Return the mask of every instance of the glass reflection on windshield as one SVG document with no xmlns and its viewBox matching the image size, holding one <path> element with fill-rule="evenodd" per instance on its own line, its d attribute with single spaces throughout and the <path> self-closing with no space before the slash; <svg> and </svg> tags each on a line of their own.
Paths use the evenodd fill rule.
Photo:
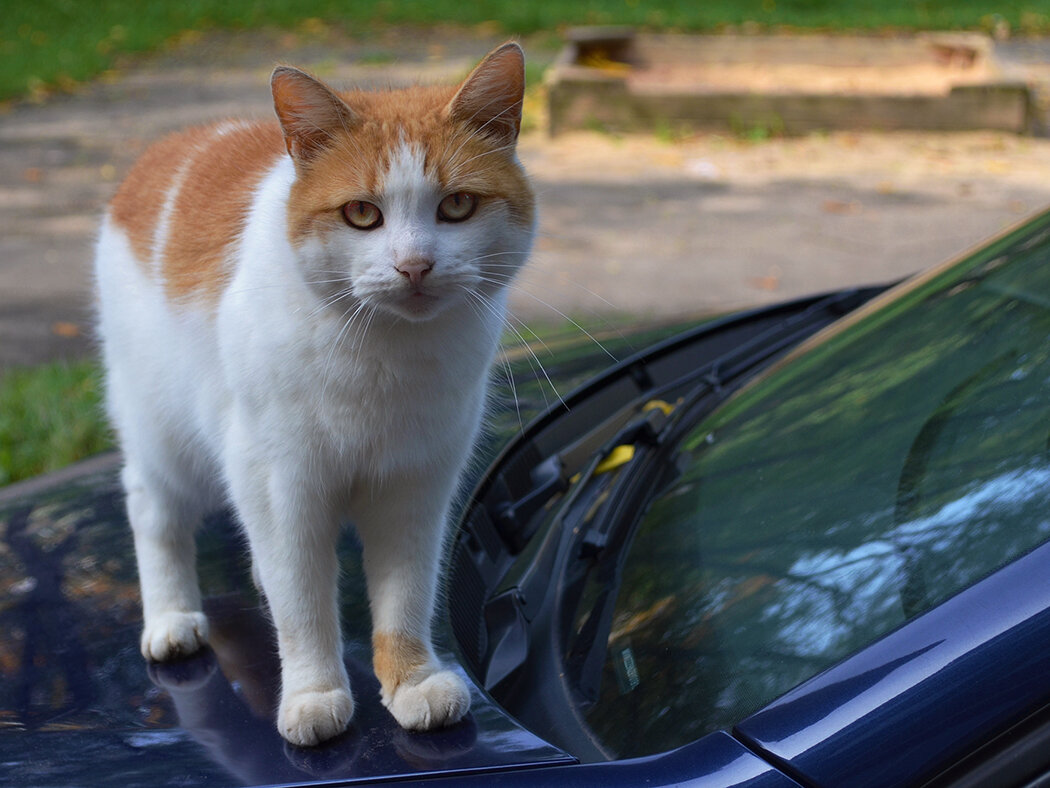
<svg viewBox="0 0 1050 788">
<path fill-rule="evenodd" d="M 908 291 L 875 313 L 845 328 L 730 401 L 683 438 L 679 452 L 689 460 L 684 474 L 658 496 L 638 526 L 621 582 L 598 700 L 582 710 L 605 746 L 622 756 L 662 751 L 731 725 L 783 693 L 1026 552 L 1050 534 L 1050 243 L 1046 239 L 978 255 Z"/>
</svg>

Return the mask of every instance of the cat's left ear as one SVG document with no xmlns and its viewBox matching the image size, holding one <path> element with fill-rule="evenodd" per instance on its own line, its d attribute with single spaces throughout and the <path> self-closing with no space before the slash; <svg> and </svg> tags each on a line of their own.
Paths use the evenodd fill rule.
<svg viewBox="0 0 1050 788">
<path fill-rule="evenodd" d="M 336 132 L 348 130 L 356 121 L 353 111 L 337 95 L 321 82 L 305 72 L 291 66 L 278 66 L 272 74 L 271 83 L 275 110 L 283 130 L 288 151 L 297 166 L 311 161 L 327 146 Z"/>
<path fill-rule="evenodd" d="M 489 53 L 474 69 L 460 87 L 447 109 L 450 118 L 467 124 L 504 145 L 513 145 L 517 139 L 520 127 L 525 84 L 524 54 L 518 43 L 508 42 Z"/>
</svg>

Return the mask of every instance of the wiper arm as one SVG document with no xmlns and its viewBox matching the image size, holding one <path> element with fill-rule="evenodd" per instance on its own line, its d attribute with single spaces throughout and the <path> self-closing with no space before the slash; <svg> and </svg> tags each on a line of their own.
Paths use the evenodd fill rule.
<svg viewBox="0 0 1050 788">
<path fill-rule="evenodd" d="M 629 445 L 635 449 L 630 461 L 630 471 L 610 494 L 603 510 L 579 538 L 577 559 L 590 564 L 577 586 L 587 581 L 587 574 L 598 573 L 590 578 L 600 586 L 588 615 L 572 642 L 565 660 L 570 681 L 586 703 L 597 701 L 627 549 L 646 505 L 681 471 L 682 456 L 671 448 L 677 444 L 682 432 L 691 427 L 750 378 L 749 374 L 814 332 L 809 320 L 799 320 L 793 324 L 778 326 L 688 377 L 693 385 L 678 399 L 672 414 L 655 408 L 648 412 L 644 430 L 632 423 L 618 436 L 610 451 Z M 580 597 L 578 592 L 565 600 L 567 608 L 575 605 Z"/>
<path fill-rule="evenodd" d="M 597 702 L 601 679 L 624 563 L 641 511 L 627 512 L 621 502 L 635 501 L 644 489 L 646 498 L 667 484 L 671 476 L 677 475 L 677 469 L 665 445 L 675 423 L 673 409 L 662 401 L 651 401 L 643 411 L 641 418 L 630 424 L 622 431 L 605 456 L 609 458 L 628 446 L 632 448 L 629 458 L 620 465 L 621 474 L 604 505 L 605 509 L 583 533 L 573 546 L 575 561 L 587 564 L 575 586 L 576 593 L 565 595 L 573 606 L 577 603 L 584 584 L 590 581 L 600 585 L 597 595 L 565 658 L 569 681 L 585 702 Z M 604 465 L 598 463 L 595 473 Z"/>
</svg>

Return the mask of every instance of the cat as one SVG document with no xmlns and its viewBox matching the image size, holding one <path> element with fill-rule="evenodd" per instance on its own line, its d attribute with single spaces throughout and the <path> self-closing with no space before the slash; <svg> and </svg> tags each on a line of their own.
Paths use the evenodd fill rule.
<svg viewBox="0 0 1050 788">
<path fill-rule="evenodd" d="M 480 427 L 487 383 L 505 319 L 507 288 L 530 251 L 535 225 L 535 199 L 516 154 L 524 89 L 524 52 L 512 41 L 491 51 L 459 85 L 339 94 L 303 70 L 278 65 L 270 80 L 277 121 L 229 121 L 176 133 L 149 148 L 121 184 L 102 221 L 94 264 L 108 411 L 124 455 L 122 477 L 140 577 L 144 624 L 140 647 L 147 660 L 164 661 L 203 648 L 208 634 L 195 568 L 194 532 L 204 512 L 230 503 L 248 539 L 254 577 L 275 623 L 282 671 L 277 729 L 292 745 L 313 746 L 346 730 L 355 705 L 344 666 L 338 613 L 336 541 L 340 523 L 351 520 L 360 536 L 373 624 L 373 667 L 381 685 L 381 700 L 404 729 L 423 730 L 456 723 L 470 708 L 466 682 L 438 661 L 431 646 L 431 624 L 450 503 Z"/>
</svg>

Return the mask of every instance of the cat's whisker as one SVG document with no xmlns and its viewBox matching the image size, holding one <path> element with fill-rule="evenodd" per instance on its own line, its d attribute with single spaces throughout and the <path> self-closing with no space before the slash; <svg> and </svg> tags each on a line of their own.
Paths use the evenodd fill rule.
<svg viewBox="0 0 1050 788">
<path fill-rule="evenodd" d="M 546 300 L 516 285 L 509 276 L 501 279 L 482 276 L 482 280 L 498 286 L 510 287 L 516 292 L 523 294 L 549 309 L 577 328 L 613 361 L 618 362 L 618 358 L 612 353 L 594 336 L 575 320 Z M 497 278 L 500 274 L 492 274 Z"/>
<path fill-rule="evenodd" d="M 614 310 L 620 310 L 620 307 L 574 279 L 566 279 L 564 283 L 582 291 L 588 295 L 600 301 L 607 306 Z M 538 286 L 550 291 L 556 290 L 553 286 L 547 285 L 530 277 L 538 274 L 533 269 L 523 269 L 520 276 L 512 277 L 515 281 Z M 519 269 L 515 264 L 498 264 L 490 263 L 485 265 L 485 269 L 496 268 L 506 268 Z M 500 272 L 493 272 L 494 275 L 500 275 Z"/>
<path fill-rule="evenodd" d="M 467 290 L 473 296 L 493 314 L 502 318 L 504 324 L 518 339 L 521 345 L 533 359 L 562 406 L 567 408 L 565 401 L 530 343 L 524 336 L 510 321 L 511 316 L 498 308 L 483 294 L 473 290 Z M 547 352 L 551 352 L 549 348 L 540 340 Z M 539 339 L 539 337 L 526 326 L 527 330 Z M 549 406 L 544 393 L 545 406 Z"/>
<path fill-rule="evenodd" d="M 506 315 L 495 310 L 505 328 L 516 336 L 520 347 L 524 347 L 532 354 L 523 356 L 539 386 L 540 393 L 543 399 L 545 409 L 549 409 L 549 403 L 545 389 L 541 380 L 540 374 L 537 370 L 537 364 L 546 378 L 546 373 L 541 363 L 532 352 L 524 338 L 506 319 Z M 467 289 L 467 294 L 474 299 L 489 313 L 493 313 L 495 308 L 485 300 L 483 295 L 475 291 Z M 500 348 L 509 365 L 509 357 L 504 346 L 501 341 Z M 513 375 L 508 366 L 508 373 L 513 380 Z M 517 398 L 517 393 L 515 388 L 515 398 Z M 516 407 L 521 407 L 516 401 Z"/>
<path fill-rule="evenodd" d="M 517 392 L 516 386 L 512 372 L 509 358 L 502 344 L 499 348 L 499 352 L 501 360 L 501 365 L 509 387 L 514 405 L 520 433 L 524 435 L 524 426 L 521 411 L 521 407 Z"/>
<path fill-rule="evenodd" d="M 501 343 L 498 349 L 500 357 L 500 367 L 507 382 L 515 408 L 520 431 L 524 434 L 524 428 L 516 386 L 510 365 L 509 357 Z M 475 304 L 473 298 L 468 298 L 464 303 L 483 321 L 485 316 L 477 304 Z M 465 292 L 470 296 L 475 296 L 474 292 L 468 288 L 464 287 Z"/>
<path fill-rule="evenodd" d="M 485 263 L 484 268 L 494 277 L 503 277 L 506 284 L 516 292 L 524 292 L 524 286 L 534 287 L 546 292 L 557 292 L 557 287 L 544 280 L 538 280 L 536 277 L 541 275 L 533 268 L 521 268 L 515 263 Z M 595 318 L 611 330 L 633 350 L 634 348 L 630 340 L 617 325 L 600 312 L 591 307 L 586 306 L 582 307 L 591 317 Z M 574 279 L 566 279 L 563 284 L 568 284 L 600 302 L 615 312 L 624 312 L 623 308 L 607 299 Z M 498 268 L 512 269 L 510 274 L 492 270 Z"/>
<path fill-rule="evenodd" d="M 352 346 L 352 351 L 356 353 L 364 344 L 366 336 L 370 329 L 377 312 L 372 308 L 368 308 L 364 325 L 359 332 Z"/>
<path fill-rule="evenodd" d="M 350 327 L 357 317 L 366 306 L 364 302 L 359 302 L 354 310 L 344 322 L 332 344 L 323 366 L 321 375 L 322 385 L 320 396 L 320 401 L 324 403 L 329 382 L 331 378 L 330 373 L 332 361 L 336 350 L 346 334 Z"/>
<path fill-rule="evenodd" d="M 510 321 L 513 321 L 519 325 L 523 331 L 527 332 L 533 338 L 526 342 L 531 346 L 534 342 L 539 344 L 546 353 L 553 358 L 555 354 L 538 333 L 535 332 L 526 322 L 516 315 L 507 310 L 504 315 L 504 322 L 510 327 Z M 516 332 L 523 341 L 526 341 L 520 333 Z"/>
<path fill-rule="evenodd" d="M 528 257 L 529 252 L 524 250 L 504 250 L 471 257 L 468 262 L 477 262 L 498 257 L 516 256 L 524 259 Z"/>
<path fill-rule="evenodd" d="M 342 283 L 352 283 L 351 277 L 345 275 L 340 277 L 329 279 L 310 279 L 306 280 L 308 284 L 312 285 L 319 284 Z"/>
<path fill-rule="evenodd" d="M 308 313 L 308 317 L 312 317 L 325 310 L 333 306 L 344 299 L 356 297 L 352 288 L 348 288 L 340 291 L 324 300 Z"/>
</svg>

